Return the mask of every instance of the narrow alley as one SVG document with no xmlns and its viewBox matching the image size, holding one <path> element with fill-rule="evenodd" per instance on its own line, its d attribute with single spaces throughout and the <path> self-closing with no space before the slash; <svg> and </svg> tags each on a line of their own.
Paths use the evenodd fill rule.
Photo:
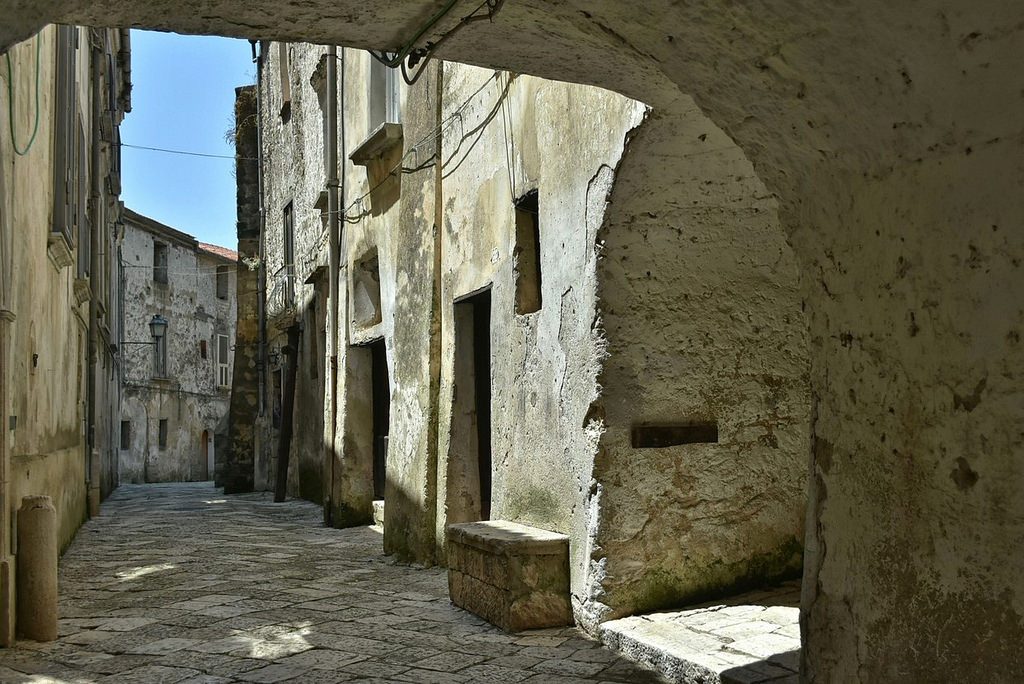
<svg viewBox="0 0 1024 684">
<path fill-rule="evenodd" d="M 123 485 L 106 501 L 102 514 L 85 525 L 62 558 L 60 570 L 60 638 L 51 644 L 20 640 L 15 648 L 0 650 L 0 682 L 116 682 L 120 683 L 327 682 L 657 682 L 657 676 L 619 658 L 572 628 L 509 635 L 449 603 L 444 569 L 421 569 L 395 564 L 381 553 L 381 536 L 371 528 L 330 529 L 320 525 L 320 508 L 303 501 L 273 504 L 269 493 L 224 496 L 208 482 L 183 484 Z"/>
</svg>

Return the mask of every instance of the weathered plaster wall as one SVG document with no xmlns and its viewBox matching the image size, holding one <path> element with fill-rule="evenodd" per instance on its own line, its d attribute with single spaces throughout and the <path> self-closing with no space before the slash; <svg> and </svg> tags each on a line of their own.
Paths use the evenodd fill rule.
<svg viewBox="0 0 1024 684">
<path fill-rule="evenodd" d="M 605 425 L 594 469 L 595 489 L 589 504 L 594 516 L 592 563 L 584 609 L 589 619 L 604 619 L 727 593 L 799 573 L 801 567 L 810 415 L 807 342 L 795 258 L 780 232 L 776 204 L 733 142 L 693 105 L 676 116 L 657 113 L 634 133 L 611 194 L 607 220 L 597 237 L 602 256 L 598 262 L 600 328 L 608 343 L 600 378 L 601 393 L 590 414 Z M 634 449 L 630 439 L 633 426 L 706 423 L 717 425 L 717 442 Z M 653 154 L 667 162 L 658 169 L 638 169 Z"/>
<path fill-rule="evenodd" d="M 588 511 L 585 505 L 601 426 L 587 421 L 588 408 L 598 397 L 597 375 L 603 355 L 603 342 L 596 327 L 597 232 L 605 218 L 605 201 L 630 130 L 642 121 L 646 107 L 609 91 L 446 64 L 443 117 L 461 113 L 444 137 L 444 309 L 438 486 L 438 541 L 443 542 L 445 522 L 458 522 L 453 505 L 461 494 L 451 491 L 453 469 L 463 456 L 451 437 L 455 385 L 453 363 L 467 349 L 456 349 L 453 302 L 490 285 L 491 295 L 493 518 L 511 520 L 569 534 L 574 592 L 580 593 L 586 572 Z M 515 314 L 516 246 L 514 202 L 532 190 L 538 190 L 542 307 L 537 313 Z"/>
<path fill-rule="evenodd" d="M 1023 138 L 994 135 L 988 144 L 945 150 L 922 160 L 902 163 L 877 176 L 847 178 L 833 189 L 856 212 L 815 211 L 815 221 L 842 227 L 818 264 L 819 286 L 831 293 L 811 317 L 816 376 L 829 382 L 816 385 L 816 411 L 804 620 L 811 647 L 806 654 L 809 674 L 819 677 L 848 670 L 855 661 L 864 680 L 936 678 L 955 680 L 1013 680 L 1024 666 L 1017 644 L 1024 638 L 1024 603 L 1019 550 L 1024 542 L 1024 510 L 1021 503 L 1024 397 L 1021 388 L 1024 281 L 1024 201 L 1019 190 L 1024 181 Z M 907 657 L 913 651 L 930 654 L 926 660 Z M 922 201 L 906 202 L 906 192 Z M 993 121 L 988 133 L 1001 132 Z"/>
<path fill-rule="evenodd" d="M 60 541 L 66 545 L 85 516 L 84 377 L 86 327 L 72 291 L 74 267 L 58 269 L 46 258 L 52 200 L 52 145 L 46 144 L 53 132 L 53 90 L 44 86 L 53 83 L 54 29 L 48 28 L 35 39 L 22 44 L 12 54 L 21 103 L 16 129 L 23 133 L 20 144 L 24 145 L 34 117 L 30 106 L 34 93 L 35 40 L 43 40 L 41 74 L 39 139 L 26 158 L 14 155 L 9 136 L 1 136 L 5 182 L 3 228 L 11 254 L 6 280 L 5 307 L 17 317 L 9 328 L 9 359 L 5 359 L 4 371 L 11 394 L 4 415 L 4 432 L 9 441 L 9 500 L 4 503 L 9 513 L 19 508 L 21 495 L 42 494 L 52 495 L 58 514 Z M 7 416 L 17 416 L 17 427 L 10 431 Z M 2 78 L 6 89 L 6 69 Z M 38 296 L 47 291 L 51 296 Z"/>
<path fill-rule="evenodd" d="M 120 420 L 130 421 L 131 448 L 120 450 L 121 482 L 190 481 L 212 479 L 217 465 L 214 451 L 214 472 L 209 469 L 208 457 L 204 458 L 203 432 L 207 437 L 206 450 L 215 448 L 210 439 L 217 434 L 226 434 L 230 384 L 221 388 L 217 376 L 217 334 L 227 334 L 229 347 L 228 366 L 232 367 L 236 308 L 236 262 L 202 250 L 193 238 L 136 214 L 128 212 L 123 247 L 124 329 L 127 343 L 124 348 L 124 392 Z M 131 342 L 151 343 L 150 321 L 157 313 L 167 319 L 167 377 L 154 377 L 154 345 Z M 156 282 L 153 275 L 154 241 L 168 245 L 167 284 Z M 216 297 L 216 274 L 218 266 L 228 266 L 228 298 Z M 159 421 L 168 420 L 166 447 L 159 444 Z M 202 354 L 202 342 L 206 348 L 206 359 Z"/>
<path fill-rule="evenodd" d="M 321 503 L 325 487 L 323 472 L 324 453 L 326 309 L 315 296 L 318 285 L 326 290 L 327 236 L 322 196 L 326 182 L 323 162 L 325 114 L 316 85 L 322 85 L 326 49 L 320 46 L 271 44 L 264 45 L 260 85 L 264 167 L 265 229 L 263 236 L 267 285 L 268 348 L 280 361 L 270 366 L 270 373 L 287 374 L 285 355 L 281 351 L 287 342 L 287 330 L 290 325 L 301 324 L 300 343 L 298 348 L 293 433 L 288 475 L 288 494 Z M 273 408 L 282 402 L 270 396 L 269 409 L 263 420 L 269 438 L 262 447 L 269 467 L 263 478 L 256 478 L 267 488 L 273 488 L 278 445 L 278 431 L 274 426 Z M 293 222 L 293 259 L 291 275 L 284 271 L 284 208 L 291 203 Z M 282 51 L 287 54 L 287 116 L 283 116 L 285 90 L 282 84 Z M 289 303 L 286 292 L 290 287 L 295 295 Z M 283 383 L 278 383 L 275 389 L 280 396 Z"/>
<path fill-rule="evenodd" d="M 1004 0 L 935 3 L 927 7 L 870 0 L 840 7 L 805 1 L 746 5 L 601 2 L 541 2 L 506 3 L 497 21 L 477 23 L 444 45 L 449 59 L 604 85 L 652 104 L 656 111 L 690 106 L 678 93 L 693 93 L 704 112 L 739 145 L 779 204 L 780 222 L 796 253 L 810 329 L 814 424 L 815 454 L 805 605 L 807 676 L 825 679 L 870 679 L 875 675 L 904 672 L 931 677 L 989 678 L 1018 671 L 1023 611 L 1019 559 L 1004 553 L 1020 541 L 1023 504 L 1005 493 L 1020 482 L 1021 435 L 1006 426 L 1019 424 L 1022 409 L 1014 381 L 1024 367 L 1012 330 L 1020 328 L 1021 247 L 1012 228 L 1022 221 L 1017 193 L 989 191 L 1020 185 L 1024 73 L 1017 68 L 1024 8 Z M 157 27 L 394 48 L 424 19 L 422 3 L 294 3 L 218 0 L 205 13 L 182 12 L 180 4 L 128 2 L 111 5 L 78 0 L 25 7 L 9 2 L 0 45 L 25 36 L 47 18 Z M 943 619 L 939 649 L 899 648 L 909 630 L 934 622 L 938 604 L 959 615 L 975 610 L 972 623 Z M 972 269 L 967 240 L 981 253 L 1006 255 L 1010 267 Z M 949 472 L 961 469 L 959 458 L 980 478 L 966 495 Z M 981 389 L 982 402 L 967 412 L 982 370 L 1004 378 Z M 897 565 L 882 560 L 893 547 L 912 551 Z M 926 311 L 934 326 L 923 336 L 918 311 Z M 999 516 L 986 508 L 993 499 L 1001 504 Z M 881 419 L 865 403 L 886 407 Z M 898 430 L 903 450 L 888 443 Z M 979 644 L 992 658 L 973 656 Z"/>
<path fill-rule="evenodd" d="M 809 415 L 806 382 L 806 347 L 791 254 L 780 237 L 774 206 L 733 144 L 693 107 L 683 119 L 662 122 L 645 144 L 691 160 L 686 176 L 661 180 L 690 186 L 693 202 L 658 209 L 688 253 L 682 267 L 667 253 L 646 246 L 638 222 L 653 223 L 650 200 L 632 185 L 606 208 L 626 142 L 645 117 L 644 105 L 605 91 L 453 65 L 445 66 L 439 112 L 433 104 L 437 76 L 403 92 L 404 158 L 385 152 L 384 171 L 400 164 L 399 192 L 375 193 L 377 169 L 345 163 L 347 290 L 356 294 L 347 316 L 349 348 L 343 354 L 342 446 L 334 496 L 336 525 L 368 522 L 372 513 L 370 353 L 360 345 L 385 340 L 391 385 L 391 421 L 387 460 L 385 547 L 403 557 L 444 562 L 445 525 L 479 515 L 479 493 L 465 444 L 453 440 L 457 360 L 472 352 L 456 348 L 455 302 L 485 289 L 491 293 L 492 516 L 571 533 L 574 591 L 582 619 L 597 620 L 609 609 L 589 603 L 601 591 L 623 594 L 604 598 L 618 614 L 668 605 L 681 599 L 799 570 Z M 296 217 L 307 211 L 295 198 L 311 198 L 322 164 L 321 140 L 311 133 L 323 114 L 306 103 L 316 95 L 304 82 L 322 48 L 293 44 L 290 121 L 280 122 L 280 48 L 271 45 L 264 68 L 269 205 L 294 204 Z M 680 449 L 664 450 L 639 482 L 623 464 L 641 458 L 628 447 L 629 426 L 638 420 L 693 418 L 693 406 L 722 423 L 723 445 L 694 472 L 670 463 Z M 543 307 L 535 314 L 515 315 L 516 267 L 515 200 L 538 189 Z M 369 57 L 364 52 L 344 52 L 346 150 L 359 147 L 368 135 Z M 302 495 L 302 470 L 320 430 L 298 428 L 303 412 L 324 396 L 302 389 L 313 360 L 301 358 L 289 490 Z M 364 265 L 373 256 L 379 269 L 380 310 L 372 316 L 359 309 Z M 434 234 L 435 150 L 441 132 L 442 243 Z M 271 226 L 266 233 L 268 272 L 281 269 L 281 232 Z M 603 437 L 605 460 L 590 479 L 605 423 L 606 404 L 613 406 L 615 434 Z M 633 263 L 663 260 L 635 282 L 615 282 Z M 299 219 L 296 223 L 297 255 L 322 226 Z M 636 510 L 658 510 L 659 518 L 645 536 L 636 533 Z M 663 132 L 684 127 L 692 145 L 673 149 Z M 609 343 L 616 348 L 604 388 L 596 379 Z M 698 482 L 691 498 L 668 494 L 680 480 Z M 744 256 L 730 271 L 715 262 L 725 252 Z M 681 559 L 685 542 L 703 547 L 703 555 Z M 430 319 L 436 297 L 444 306 L 439 330 Z M 706 301 L 714 295 L 725 301 L 712 316 Z M 599 277 L 610 302 L 597 305 Z M 659 369 L 641 368 L 650 356 L 659 356 Z M 699 334 L 703 347 L 682 355 Z M 431 364 L 437 362 L 439 384 L 435 395 Z M 612 318 L 608 342 L 600 316 Z M 623 249 L 607 250 L 608 240 L 622 240 Z M 438 294 L 435 260 L 440 260 L 441 289 Z M 615 563 L 615 582 L 607 578 L 609 562 Z M 639 584 L 652 596 L 636 597 Z"/>
<path fill-rule="evenodd" d="M 21 149 L 25 147 L 32 131 L 36 104 L 36 41 L 42 41 L 39 57 L 39 131 L 26 156 L 15 155 L 9 135 L 0 136 L 0 229 L 3 257 L 0 269 L 4 272 L 0 305 L 8 319 L 4 330 L 7 358 L 2 360 L 7 404 L 3 408 L 7 483 L 3 504 L 5 518 L 19 506 L 21 495 L 44 494 L 54 497 L 62 546 L 67 544 L 86 515 L 85 492 L 88 478 L 106 494 L 116 481 L 116 467 L 111 469 L 110 415 L 117 410 L 116 362 L 111 358 L 107 343 L 116 339 L 111 330 L 111 315 L 117 310 L 108 279 L 114 264 L 109 249 L 117 244 L 113 229 L 117 203 L 102 190 L 100 198 L 101 268 L 111 269 L 80 280 L 76 298 L 77 250 L 71 251 L 72 265 L 60 265 L 47 256 L 52 223 L 53 173 L 55 28 L 49 27 L 11 52 L 16 111 L 15 129 Z M 88 460 L 85 431 L 86 387 L 90 379 L 87 355 L 89 298 L 98 297 L 103 305 L 97 317 L 99 347 L 97 351 L 95 445 L 98 460 L 92 473 L 85 471 Z M 102 142 L 92 139 L 90 51 L 87 30 L 79 29 L 75 93 L 80 120 L 85 136 L 84 156 Z M 105 175 L 112 165 L 106 146 L 101 146 L 101 172 Z M 0 117 L 5 130 L 10 131 L 6 108 Z M 4 524 L 0 543 L 7 544 L 8 525 Z M 6 69 L 0 87 L 7 93 Z M 90 169 L 82 185 L 88 193 Z M 102 98 L 109 84 L 101 82 Z M 116 51 L 116 36 L 110 46 Z"/>
</svg>

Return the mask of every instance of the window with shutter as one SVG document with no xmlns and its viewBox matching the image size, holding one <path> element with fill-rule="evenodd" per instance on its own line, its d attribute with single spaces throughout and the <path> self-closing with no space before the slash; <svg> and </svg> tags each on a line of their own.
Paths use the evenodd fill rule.
<svg viewBox="0 0 1024 684">
<path fill-rule="evenodd" d="M 75 155 L 77 139 L 73 125 L 77 118 L 78 103 L 75 97 L 75 75 L 77 32 L 75 26 L 57 26 L 56 74 L 55 81 L 54 162 L 54 199 L 51 232 L 62 236 L 68 248 L 73 249 L 75 237 L 74 230 L 76 199 L 75 171 L 79 168 Z"/>
<path fill-rule="evenodd" d="M 229 364 L 229 344 L 227 335 L 217 335 L 217 384 L 221 387 L 226 387 L 230 385 Z"/>
</svg>

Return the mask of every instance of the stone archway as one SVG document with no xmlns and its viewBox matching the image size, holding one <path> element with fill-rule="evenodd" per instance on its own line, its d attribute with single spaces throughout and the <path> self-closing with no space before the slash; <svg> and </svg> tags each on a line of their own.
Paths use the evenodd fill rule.
<svg viewBox="0 0 1024 684">
<path fill-rule="evenodd" d="M 742 149 L 768 191 L 777 198 L 781 225 L 796 255 L 809 327 L 813 424 L 804 607 L 805 675 L 815 679 L 994 678 L 1020 670 L 1024 592 L 1020 587 L 1021 558 L 1005 553 L 1024 544 L 1020 377 L 1024 369 L 1023 302 L 1024 143 L 1024 72 L 1016 67 L 1024 40 L 1024 7 L 1004 0 L 902 4 L 872 0 L 839 6 L 804 1 L 725 6 L 709 0 L 684 6 L 665 0 L 645 2 L 507 2 L 495 24 L 478 23 L 446 44 L 444 58 L 609 87 L 646 102 L 668 119 L 693 106 L 686 94 Z M 3 0 L 0 45 L 7 46 L 51 21 L 158 28 L 183 32 L 328 42 L 364 47 L 395 47 L 438 6 L 413 0 L 384 3 L 215 0 L 196 8 L 164 1 L 19 3 Z M 646 166 L 649 171 L 664 163 L 655 153 Z"/>
</svg>

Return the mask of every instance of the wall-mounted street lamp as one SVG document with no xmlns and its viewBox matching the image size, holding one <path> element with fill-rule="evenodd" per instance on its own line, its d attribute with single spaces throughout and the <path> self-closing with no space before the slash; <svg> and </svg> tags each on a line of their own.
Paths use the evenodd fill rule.
<svg viewBox="0 0 1024 684">
<path fill-rule="evenodd" d="M 165 342 L 168 323 L 167 319 L 161 315 L 157 314 L 151 318 L 149 324 L 152 340 L 150 341 L 128 341 L 120 343 L 122 346 L 131 345 L 154 345 L 154 362 L 153 373 L 154 377 L 166 377 L 166 346 Z M 112 344 L 110 349 L 116 353 L 118 347 Z"/>
<path fill-rule="evenodd" d="M 152 339 L 151 341 L 123 341 L 120 346 L 133 345 L 159 345 L 161 341 L 165 336 L 168 323 L 167 319 L 158 314 L 153 316 L 149 323 Z M 117 348 L 117 344 L 111 344 L 111 349 L 116 352 Z"/>
<path fill-rule="evenodd" d="M 152 343 L 157 344 L 165 335 L 168 324 L 167 319 L 158 314 L 153 316 L 149 324 L 151 334 L 155 341 Z"/>
</svg>

